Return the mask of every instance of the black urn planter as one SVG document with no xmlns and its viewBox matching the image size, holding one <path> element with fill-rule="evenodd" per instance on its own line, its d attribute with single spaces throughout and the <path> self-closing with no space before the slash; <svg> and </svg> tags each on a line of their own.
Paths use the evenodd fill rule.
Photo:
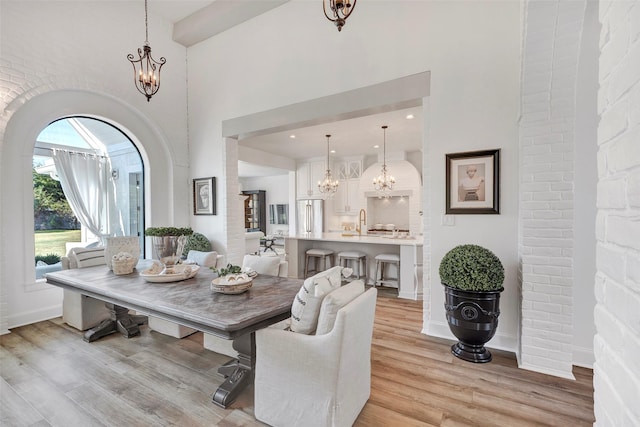
<svg viewBox="0 0 640 427">
<path fill-rule="evenodd" d="M 445 302 L 446 316 L 450 329 L 459 341 L 451 347 L 452 353 L 457 357 L 466 361 L 478 363 L 486 363 L 492 361 L 492 355 L 484 346 L 495 334 L 498 325 L 500 293 L 504 290 L 488 291 L 465 291 L 445 285 Z"/>
</svg>

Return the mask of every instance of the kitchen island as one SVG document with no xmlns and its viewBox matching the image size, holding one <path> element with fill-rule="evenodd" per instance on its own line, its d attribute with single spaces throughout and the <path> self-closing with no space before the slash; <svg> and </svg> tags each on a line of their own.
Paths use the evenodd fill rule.
<svg viewBox="0 0 640 427">
<path fill-rule="evenodd" d="M 422 299 L 422 249 L 423 245 L 422 236 L 401 238 L 389 236 L 369 235 L 364 234 L 360 236 L 355 232 L 335 233 L 303 234 L 289 237 L 285 239 L 285 250 L 289 266 L 289 276 L 296 278 L 303 278 L 304 272 L 305 253 L 308 249 L 315 248 L 330 249 L 334 251 L 336 264 L 338 251 L 356 250 L 365 253 L 367 257 L 367 284 L 373 285 L 375 270 L 375 256 L 384 253 L 396 254 L 400 256 L 400 264 L 398 297 L 416 300 Z M 388 275 L 394 277 L 398 273 L 392 266 Z"/>
</svg>

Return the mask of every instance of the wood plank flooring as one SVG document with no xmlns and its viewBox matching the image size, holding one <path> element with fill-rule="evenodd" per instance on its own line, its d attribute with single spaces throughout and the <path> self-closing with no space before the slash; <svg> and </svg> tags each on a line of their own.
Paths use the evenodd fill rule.
<svg viewBox="0 0 640 427">
<path fill-rule="evenodd" d="M 63 323 L 60 318 L 17 328 L 0 338 L 0 425 L 8 427 L 19 426 L 220 426 L 227 427 L 264 425 L 253 418 L 253 389 L 247 389 L 231 408 L 225 410 L 211 403 L 211 394 L 222 381 L 216 369 L 229 358 L 203 349 L 200 332 L 180 341 L 142 328 L 142 335 L 128 340 L 117 333 L 89 345 L 81 340 L 81 333 Z M 420 333 L 422 326 L 422 302 L 400 300 L 381 291 L 377 306 L 372 349 L 372 395 L 356 422 L 355 426 L 588 426 L 594 422 L 592 370 L 575 367 L 576 382 L 518 369 L 514 354 L 492 349 L 494 360 L 488 364 L 473 364 L 456 359 L 450 352 L 451 341 L 428 337 Z"/>
</svg>

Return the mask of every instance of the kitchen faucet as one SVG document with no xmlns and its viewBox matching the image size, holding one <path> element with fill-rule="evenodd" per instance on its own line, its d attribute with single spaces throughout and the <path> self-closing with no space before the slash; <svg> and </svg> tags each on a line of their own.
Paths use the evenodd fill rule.
<svg viewBox="0 0 640 427">
<path fill-rule="evenodd" d="M 360 237 L 362 233 L 362 225 L 366 225 L 366 213 L 365 209 L 360 209 L 359 216 L 359 224 L 356 230 L 358 233 Z"/>
</svg>

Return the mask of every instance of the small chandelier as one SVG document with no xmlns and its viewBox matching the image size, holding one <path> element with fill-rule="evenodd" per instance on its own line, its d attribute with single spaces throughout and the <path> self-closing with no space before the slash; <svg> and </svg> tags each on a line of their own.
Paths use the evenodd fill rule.
<svg viewBox="0 0 640 427">
<path fill-rule="evenodd" d="M 355 7 L 357 0 L 353 0 L 353 4 L 351 4 L 350 0 L 323 0 L 323 10 L 325 15 L 330 21 L 334 22 L 338 29 L 339 32 L 345 24 L 347 19 Z M 327 3 L 331 13 L 332 17 L 331 18 L 327 12 Z"/>
<path fill-rule="evenodd" d="M 392 175 L 388 174 L 386 162 L 386 130 L 389 126 L 382 126 L 384 135 L 383 146 L 383 164 L 381 174 L 373 180 L 374 189 L 378 192 L 378 198 L 390 198 L 390 191 L 392 190 L 395 183 L 395 179 Z"/>
<path fill-rule="evenodd" d="M 162 67 L 166 62 L 166 58 L 162 57 L 157 61 L 151 57 L 151 48 L 148 39 L 148 28 L 147 5 L 147 0 L 145 0 L 145 42 L 143 48 L 138 50 L 139 59 L 135 59 L 134 54 L 128 54 L 127 59 L 132 63 L 134 70 L 134 83 L 139 92 L 146 96 L 148 103 L 154 94 L 156 94 L 160 87 L 160 71 Z"/>
<path fill-rule="evenodd" d="M 340 181 L 333 179 L 329 165 L 329 139 L 332 135 L 326 135 L 327 141 L 327 168 L 325 173 L 324 180 L 318 182 L 318 188 L 321 194 L 322 193 L 324 198 L 331 198 L 336 192 Z"/>
</svg>

